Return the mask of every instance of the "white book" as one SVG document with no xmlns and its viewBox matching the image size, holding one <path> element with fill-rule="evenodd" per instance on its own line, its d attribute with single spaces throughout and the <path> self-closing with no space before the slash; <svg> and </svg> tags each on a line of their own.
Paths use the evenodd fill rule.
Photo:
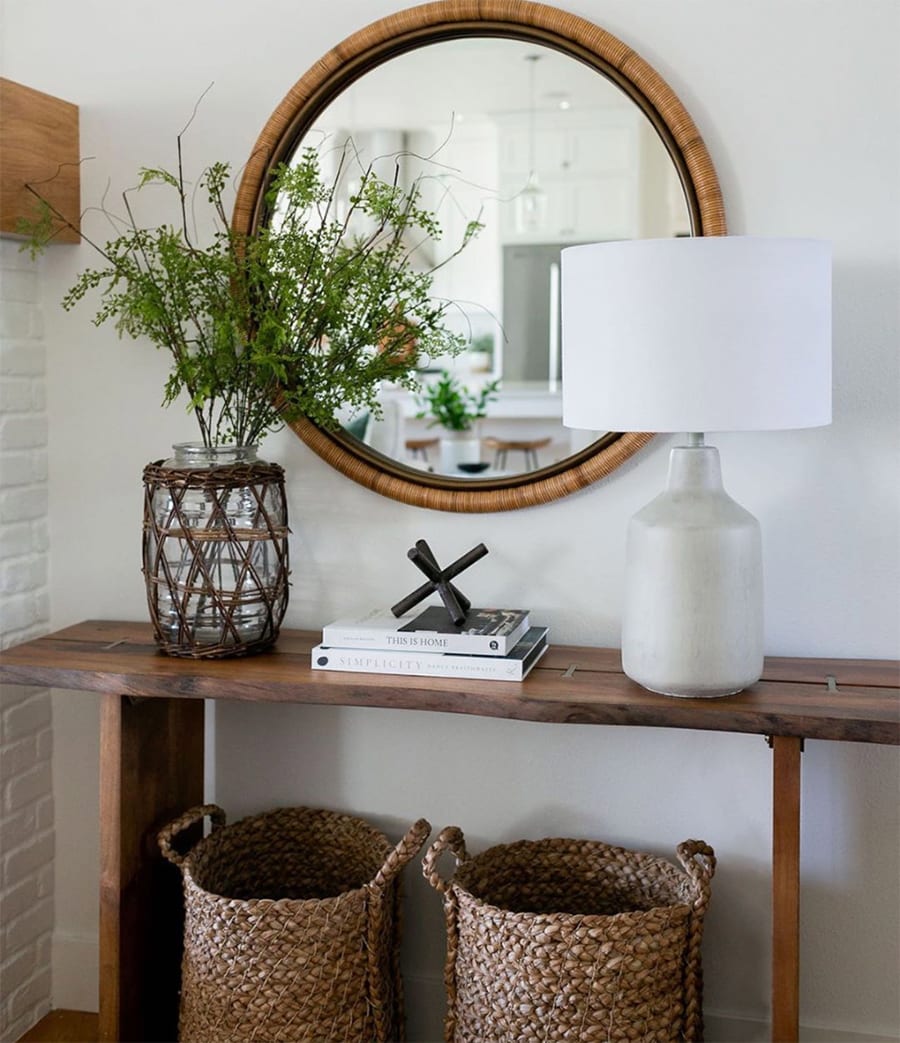
<svg viewBox="0 0 900 1043">
<path fill-rule="evenodd" d="M 507 656 L 485 656 L 400 650 L 356 649 L 318 645 L 312 649 L 311 664 L 313 669 L 318 670 L 495 680 L 521 681 L 547 650 L 548 627 L 532 627 Z"/>
<path fill-rule="evenodd" d="M 433 605 L 396 617 L 388 610 L 376 609 L 356 618 L 338 620 L 323 627 L 322 644 L 337 648 L 395 651 L 449 652 L 473 655 L 505 656 L 512 650 L 529 628 L 529 614 L 527 610 L 511 609 L 470 608 L 462 625 L 454 625 L 443 605 Z"/>
</svg>

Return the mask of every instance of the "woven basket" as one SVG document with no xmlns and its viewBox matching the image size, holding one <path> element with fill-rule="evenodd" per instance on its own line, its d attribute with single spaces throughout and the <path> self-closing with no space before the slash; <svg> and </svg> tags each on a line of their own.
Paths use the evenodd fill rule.
<svg viewBox="0 0 900 1043">
<path fill-rule="evenodd" d="M 185 921 L 179 1032 L 181 1043 L 234 1043 L 253 1040 L 262 1043 L 386 1043 L 404 1038 L 401 983 L 399 969 L 399 872 L 417 854 L 431 830 L 426 820 L 418 820 L 396 847 L 363 820 L 343 814 L 306 808 L 286 808 L 246 818 L 226 827 L 224 812 L 213 804 L 190 810 L 159 833 L 161 851 L 183 871 Z M 173 848 L 173 837 L 209 814 L 214 830 L 184 857 Z"/>
<path fill-rule="evenodd" d="M 667 1043 L 702 1039 L 700 943 L 715 861 L 713 850 L 701 841 L 686 841 L 677 848 L 683 872 L 666 860 L 591 841 L 550 839 L 495 846 L 472 858 L 467 857 L 463 835 L 457 827 L 447 827 L 427 852 L 423 866 L 426 878 L 443 896 L 448 942 L 445 982 L 449 999 L 444 1038 L 450 1043 L 524 1043 L 528 1041 L 634 1041 Z M 452 880 L 442 879 L 435 864 L 445 850 L 456 856 L 457 868 Z"/>
</svg>

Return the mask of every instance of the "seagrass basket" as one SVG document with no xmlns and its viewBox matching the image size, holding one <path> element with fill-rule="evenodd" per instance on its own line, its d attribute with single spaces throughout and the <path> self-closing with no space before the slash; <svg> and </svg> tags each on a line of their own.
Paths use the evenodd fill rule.
<svg viewBox="0 0 900 1043">
<path fill-rule="evenodd" d="M 447 1043 L 525 1043 L 529 1041 L 633 1041 L 667 1043 L 702 1040 L 702 979 L 700 945 L 716 858 L 711 848 L 701 841 L 685 841 L 676 851 L 683 870 L 661 858 L 587 840 L 548 839 L 499 845 L 469 859 L 461 830 L 448 826 L 429 849 L 422 864 L 426 878 L 443 896 L 448 942 L 445 976 L 448 1004 L 444 1035 Z M 437 860 L 447 850 L 458 862 L 453 879 L 446 880 L 438 873 Z"/>
<path fill-rule="evenodd" d="M 420 850 L 431 829 L 424 819 L 415 823 L 396 847 L 365 821 L 345 814 L 306 808 L 283 808 L 226 825 L 224 812 L 213 804 L 190 809 L 158 834 L 163 854 L 182 870 L 186 914 L 178 1038 L 184 1043 L 384 1043 L 405 1038 L 399 964 L 399 872 Z M 184 856 L 173 847 L 174 836 L 209 815 L 213 830 Z"/>
</svg>

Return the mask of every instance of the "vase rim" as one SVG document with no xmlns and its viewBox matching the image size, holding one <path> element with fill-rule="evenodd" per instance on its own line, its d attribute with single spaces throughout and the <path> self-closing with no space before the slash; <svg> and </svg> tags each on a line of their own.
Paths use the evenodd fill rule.
<svg viewBox="0 0 900 1043">
<path fill-rule="evenodd" d="M 210 453 L 254 450 L 258 450 L 258 444 L 254 443 L 248 444 L 226 443 L 213 446 L 208 446 L 204 443 L 191 441 L 192 442 L 181 442 L 172 444 L 173 450 L 185 452 Z"/>
</svg>

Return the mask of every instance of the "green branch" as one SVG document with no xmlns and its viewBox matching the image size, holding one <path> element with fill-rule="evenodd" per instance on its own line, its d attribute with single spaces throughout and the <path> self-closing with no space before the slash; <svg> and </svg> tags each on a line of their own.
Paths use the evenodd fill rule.
<svg viewBox="0 0 900 1043">
<path fill-rule="evenodd" d="M 416 389 L 418 360 L 423 353 L 453 354 L 463 342 L 442 325 L 447 304 L 431 298 L 432 270 L 417 271 L 410 258 L 420 245 L 442 236 L 435 216 L 420 205 L 418 180 L 407 190 L 376 177 L 370 166 L 363 171 L 359 192 L 348 202 L 346 213 L 338 214 L 338 194 L 347 172 L 348 144 L 330 185 L 323 181 L 317 149 L 304 149 L 291 165 L 274 170 L 265 201 L 280 219 L 250 235 L 240 235 L 228 224 L 224 199 L 232 175 L 228 164 L 215 163 L 204 169 L 197 183 L 209 206 L 212 228 L 202 243 L 190 231 L 188 196 L 196 207 L 198 191 L 188 192 L 181 135 L 177 137 L 177 173 L 161 168 L 142 168 L 136 194 L 123 193 L 125 220 L 101 210 L 121 232 L 103 246 L 83 236 L 104 262 L 83 272 L 62 301 L 67 309 L 99 293 L 95 324 L 112 321 L 121 335 L 151 342 L 171 355 L 172 366 L 165 388 L 166 405 L 185 393 L 206 445 L 256 441 L 269 430 L 303 415 L 326 427 L 336 426 L 338 411 L 347 406 L 378 410 L 378 392 L 384 379 Z M 174 223 L 143 228 L 138 219 L 138 193 L 149 185 L 175 194 Z M 53 235 L 52 219 L 74 227 L 31 187 L 41 204 L 35 219 L 23 228 L 27 238 L 23 248 L 38 253 Z M 470 224 L 454 256 L 481 226 Z M 357 223 L 365 226 L 361 235 L 350 234 Z"/>
</svg>

